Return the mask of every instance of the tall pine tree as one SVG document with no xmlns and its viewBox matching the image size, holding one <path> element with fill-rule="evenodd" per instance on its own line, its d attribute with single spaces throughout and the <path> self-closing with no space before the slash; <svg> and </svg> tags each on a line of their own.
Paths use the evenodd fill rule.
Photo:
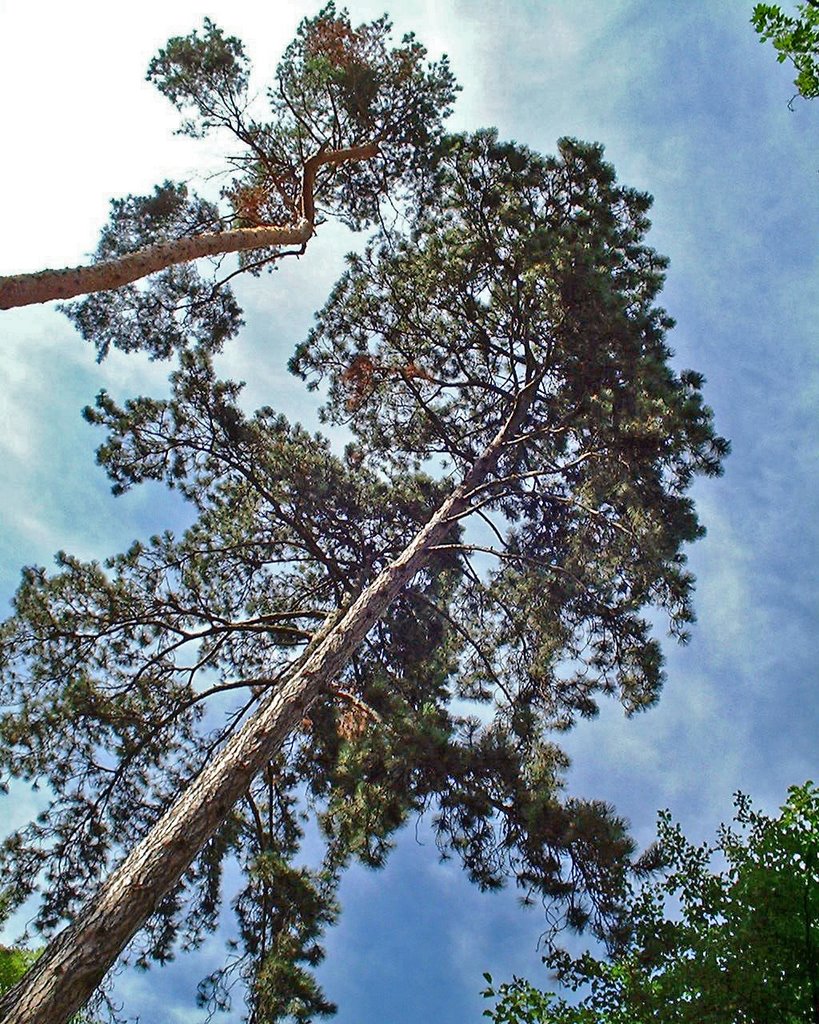
<svg viewBox="0 0 819 1024">
<path fill-rule="evenodd" d="M 46 783 L 53 799 L 43 816 L 5 842 L 4 869 L 15 900 L 43 891 L 37 923 L 46 933 L 71 920 L 0 1006 L 3 1022 L 63 1021 L 86 1002 L 134 934 L 130 955 L 143 963 L 166 960 L 177 946 L 195 947 L 216 924 L 222 871 L 237 862 L 244 880 L 235 902 L 240 954 L 202 985 L 203 1002 L 225 1007 L 233 971 L 246 980 L 249 1019 L 307 1018 L 332 1009 L 310 975 L 322 927 L 335 916 L 334 886 L 351 857 L 382 864 L 394 833 L 412 814 L 431 812 L 442 853 L 460 858 L 471 879 L 488 889 L 514 878 L 526 896 L 560 909 L 570 924 L 606 936 L 618 930 L 624 882 L 634 850 L 623 821 L 605 804 L 566 798 L 559 733 L 595 713 L 600 695 L 615 694 L 630 714 L 655 702 L 662 682 L 662 656 L 645 614 L 663 608 L 681 639 L 693 615 L 683 547 L 702 533 L 687 491 L 696 474 L 716 475 L 727 446 L 714 432 L 698 374 L 669 367 L 668 316 L 655 304 L 666 262 L 644 244 L 650 198 L 618 184 L 599 147 L 564 139 L 557 158 L 545 158 L 484 132 L 435 140 L 406 173 L 406 216 L 383 228 L 350 264 L 291 365 L 310 385 L 327 384 L 326 419 L 348 424 L 355 439 L 342 454 L 267 407 L 249 415 L 240 405 L 240 385 L 217 379 L 207 332 L 175 319 L 181 357 L 168 399 L 141 398 L 119 405 L 104 393 L 87 417 L 108 431 L 99 458 L 118 492 L 152 478 L 179 489 L 196 513 L 190 529 L 136 544 L 103 566 L 60 554 L 57 573 L 28 568 L 2 636 L 3 768 L 7 776 Z M 365 178 L 376 166 L 362 163 L 332 169 L 351 224 L 367 221 L 385 185 Z M 133 338 L 133 304 L 111 291 L 98 318 L 72 313 L 100 349 Z M 324 864 L 312 873 L 298 863 L 301 811 L 313 813 L 327 844 Z M 166 279 L 177 309 L 186 302 L 206 319 L 212 307 L 186 273 Z M 381 93 L 365 75 L 347 98 L 354 117 Z M 132 206 L 133 244 L 142 244 L 149 222 L 145 204 Z M 90 900 L 84 898 L 113 864 L 117 866 Z"/>
</svg>

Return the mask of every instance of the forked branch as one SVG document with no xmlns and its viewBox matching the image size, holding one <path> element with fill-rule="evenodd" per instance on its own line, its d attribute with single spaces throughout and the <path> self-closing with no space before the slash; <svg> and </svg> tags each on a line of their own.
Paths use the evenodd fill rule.
<svg viewBox="0 0 819 1024">
<path fill-rule="evenodd" d="M 315 207 L 314 187 L 317 170 L 322 165 L 370 159 L 378 154 L 378 146 L 375 142 L 339 150 L 321 150 L 309 158 L 304 165 L 300 216 L 294 223 L 287 225 L 269 225 L 206 233 L 158 243 L 116 259 L 103 261 L 91 265 L 0 277 L 0 310 L 118 288 L 171 266 L 205 257 L 275 246 L 305 246 L 314 233 Z"/>
</svg>

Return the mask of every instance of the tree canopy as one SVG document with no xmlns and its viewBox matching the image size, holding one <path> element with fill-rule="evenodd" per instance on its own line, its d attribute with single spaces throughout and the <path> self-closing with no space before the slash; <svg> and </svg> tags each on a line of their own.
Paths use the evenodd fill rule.
<svg viewBox="0 0 819 1024">
<path fill-rule="evenodd" d="M 792 788 L 778 818 L 755 811 L 747 797 L 737 794 L 734 825 L 721 827 L 715 844 L 692 845 L 666 812 L 660 815 L 655 859 L 662 868 L 661 877 L 645 881 L 628 899 L 627 929 L 610 959 L 599 959 L 588 953 L 576 959 L 558 950 L 545 958 L 559 980 L 573 990 L 587 992 L 577 1005 L 540 991 L 521 978 L 495 988 L 490 979 L 484 995 L 497 1001 L 485 1015 L 498 1024 L 632 1024 L 660 1021 L 700 1024 L 793 1024 L 819 1021 L 819 788 L 810 782 Z"/>
<path fill-rule="evenodd" d="M 688 491 L 696 475 L 717 475 L 728 444 L 715 433 L 699 373 L 672 369 L 666 335 L 672 321 L 656 303 L 667 262 L 645 244 L 650 197 L 619 184 L 600 147 L 565 138 L 548 159 L 486 131 L 445 137 L 438 128 L 454 88 L 445 64 L 418 80 L 422 51 L 412 39 L 385 58 L 386 21 L 355 30 L 330 8 L 301 27 L 271 94 L 276 121 L 250 130 L 238 115 L 245 76 L 241 45 L 206 22 L 205 34 L 170 41 L 149 72 L 172 102 L 194 112 L 185 132 L 230 127 L 247 146 L 227 198 L 236 218 L 249 217 L 251 191 L 265 221 L 290 218 L 308 151 L 378 141 L 380 159 L 320 165 L 315 190 L 327 211 L 354 227 L 379 224 L 362 254 L 353 258 L 290 366 L 312 386 L 326 384 L 325 418 L 348 426 L 355 440 L 341 453 L 270 408 L 244 410 L 240 383 L 219 379 L 211 354 L 239 327 L 241 314 L 224 285 L 214 290 L 188 266 L 84 300 L 68 313 L 103 356 L 109 345 L 180 354 L 169 397 L 117 401 L 103 392 L 85 415 L 106 433 L 98 458 L 119 493 L 150 478 L 181 491 L 195 518 L 188 530 L 151 537 L 100 564 L 60 553 L 56 572 L 28 567 L 0 638 L 3 775 L 47 785 L 47 811 L 5 841 L 2 857 L 8 893 L 16 905 L 40 889 L 36 926 L 47 934 L 74 920 L 0 1005 L 3 1020 L 54 1020 L 88 995 L 135 931 L 129 957 L 144 966 L 197 946 L 216 927 L 225 868 L 239 867 L 234 954 L 200 988 L 203 1005 L 226 1008 L 236 976 L 244 982 L 249 1020 L 306 1019 L 333 1010 L 309 971 L 321 959 L 320 934 L 334 914 L 338 875 L 352 859 L 383 864 L 396 830 L 414 814 L 431 812 L 442 856 L 459 857 L 471 879 L 486 889 L 514 880 L 526 898 L 557 907 L 571 926 L 611 939 L 622 932 L 622 897 L 635 852 L 624 821 L 605 803 L 566 797 L 559 734 L 614 694 L 631 714 L 658 700 L 663 658 L 647 616 L 661 609 L 680 640 L 693 617 L 684 546 L 703 534 Z M 195 233 L 213 213 L 173 185 L 150 198 L 116 203 L 98 253 L 103 260 L 173 234 Z M 305 867 L 301 852 L 305 814 L 313 819 L 326 844 L 322 863 Z M 386 196 L 403 202 L 401 216 L 387 220 L 378 206 Z M 86 897 L 113 865 L 120 865 L 90 902 Z M 117 910 L 123 892 L 140 912 Z"/>
</svg>

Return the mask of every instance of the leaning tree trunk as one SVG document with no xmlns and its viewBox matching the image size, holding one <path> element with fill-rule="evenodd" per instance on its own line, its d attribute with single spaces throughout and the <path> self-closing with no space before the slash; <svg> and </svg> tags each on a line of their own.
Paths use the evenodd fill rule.
<svg viewBox="0 0 819 1024">
<path fill-rule="evenodd" d="M 72 924 L 60 932 L 14 988 L 0 1000 L 1 1024 L 63 1024 L 85 1005 L 124 948 L 180 878 L 259 773 L 319 697 L 348 662 L 355 649 L 401 591 L 427 561 L 433 548 L 443 540 L 455 521 L 469 510 L 472 493 L 492 472 L 504 447 L 521 441 L 516 435 L 538 386 L 535 380 L 519 396 L 512 414 L 457 487 L 394 562 L 383 571 L 315 645 L 260 708 L 195 779 L 120 866 L 114 871 Z"/>
<path fill-rule="evenodd" d="M 158 243 L 116 259 L 104 261 L 91 265 L 0 277 L 0 310 L 119 288 L 170 266 L 188 262 L 204 257 L 263 248 L 291 245 L 305 246 L 313 234 L 315 214 L 313 192 L 316 169 L 323 164 L 332 164 L 369 159 L 378 153 L 378 144 L 369 143 L 343 150 L 321 151 L 308 159 L 304 165 L 301 215 L 295 224 L 283 226 L 263 226 L 206 233 Z"/>
</svg>

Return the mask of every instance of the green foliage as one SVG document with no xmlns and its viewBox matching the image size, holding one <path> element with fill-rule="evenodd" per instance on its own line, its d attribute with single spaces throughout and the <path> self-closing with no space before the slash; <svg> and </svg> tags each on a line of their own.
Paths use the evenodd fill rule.
<svg viewBox="0 0 819 1024">
<path fill-rule="evenodd" d="M 147 351 L 153 359 L 167 359 L 178 349 L 195 346 L 211 352 L 219 351 L 227 340 L 236 335 L 243 322 L 240 310 L 229 288 L 217 288 L 203 277 L 193 262 L 172 266 L 151 276 L 149 284 L 140 283 L 94 294 L 60 306 L 84 338 L 96 346 L 98 362 L 103 360 L 113 346 L 123 351 Z M 111 202 L 111 220 L 103 232 L 95 255 L 97 260 L 110 260 L 155 243 L 221 229 L 221 220 L 216 206 L 189 191 L 186 185 L 167 181 L 148 196 L 133 196 Z"/>
<path fill-rule="evenodd" d="M 797 72 L 794 83 L 799 94 L 807 99 L 819 97 L 819 5 L 810 1 L 797 5 L 798 17 L 786 15 L 778 5 L 763 3 L 755 4 L 751 21 L 762 42 L 771 41 L 777 52 L 777 62 L 791 61 Z"/>
<path fill-rule="evenodd" d="M 788 801 L 774 820 L 753 810 L 747 797 L 737 795 L 735 828 L 721 827 L 715 846 L 692 847 L 666 812 L 660 816 L 657 851 L 665 869 L 658 880 L 644 882 L 628 902 L 629 931 L 609 960 L 598 960 L 588 952 L 576 960 L 557 950 L 544 959 L 571 990 L 590 990 L 575 1006 L 520 979 L 494 989 L 490 979 L 483 996 L 498 1000 L 485 1014 L 498 1024 L 635 1024 L 664 1021 L 686 1024 L 751 1024 L 813 1022 L 819 1013 L 819 788 L 810 782 L 790 789 Z"/>
<path fill-rule="evenodd" d="M 596 1024 L 598 1018 L 592 1016 L 582 1007 L 573 1007 L 551 993 L 541 991 L 524 979 L 513 977 L 513 981 L 494 986 L 492 975 L 485 973 L 486 986 L 480 993 L 485 999 L 496 999 L 496 1006 L 483 1011 L 483 1016 L 490 1018 L 497 1024 Z"/>
<path fill-rule="evenodd" d="M 378 142 L 382 153 L 379 160 L 345 164 L 323 173 L 319 188 L 319 204 L 322 214 L 335 216 L 356 230 L 380 221 L 380 203 L 388 189 L 393 203 L 416 193 L 425 186 L 429 162 L 442 136 L 442 122 L 449 115 L 457 88 L 445 55 L 439 62 L 426 63 L 427 52 L 412 33 L 404 36 L 396 47 L 389 47 L 391 24 L 386 16 L 354 28 L 346 12 L 330 2 L 313 18 L 303 20 L 277 71 L 275 85 L 268 94 L 276 119 L 271 135 L 280 153 L 293 153 L 298 166 L 321 144 L 335 150 L 370 141 Z"/>
<path fill-rule="evenodd" d="M 10 947 L 0 945 L 0 995 L 13 987 L 37 959 L 43 950 L 31 950 L 21 947 Z M 98 1020 L 84 1013 L 72 1017 L 71 1024 L 101 1024 Z"/>
<path fill-rule="evenodd" d="M 473 461 L 497 430 L 525 386 L 538 386 L 523 432 L 526 442 L 512 451 L 486 494 L 485 511 L 501 537 L 498 569 L 487 587 L 469 589 L 470 629 L 481 632 L 480 656 L 470 658 L 468 676 L 475 691 L 512 672 L 526 696 L 509 713 L 523 730 L 531 700 L 550 710 L 552 726 L 596 713 L 593 692 L 618 690 L 631 712 L 655 700 L 661 676 L 661 655 L 638 611 L 648 601 L 668 608 L 673 629 L 682 636 L 691 617 L 690 586 L 679 546 L 701 534 L 686 491 L 695 473 L 716 474 L 727 445 L 713 433 L 711 413 L 701 400 L 699 374 L 671 372 L 664 336 L 672 321 L 653 304 L 666 262 L 643 244 L 649 197 L 618 186 L 600 148 L 564 139 L 559 158 L 544 159 L 486 133 L 450 139 L 439 157 L 435 185 L 409 235 L 377 239 L 356 257 L 290 365 L 313 385 L 328 382 L 327 421 L 348 425 L 362 448 L 394 471 L 439 457 L 456 472 Z M 578 671 L 558 678 L 557 662 L 575 660 Z"/>
<path fill-rule="evenodd" d="M 5 992 L 15 984 L 22 976 L 32 963 L 36 960 L 37 952 L 17 947 L 0 946 L 0 993 Z"/>
<path fill-rule="evenodd" d="M 205 17 L 203 37 L 195 30 L 187 37 L 173 37 L 150 63 L 146 77 L 181 111 L 192 109 L 197 117 L 183 123 L 178 132 L 197 138 L 203 137 L 211 130 L 222 125 L 229 111 L 238 115 L 245 101 L 250 71 L 249 63 L 242 44 L 236 37 L 225 37 L 223 33 L 209 18 Z"/>
<path fill-rule="evenodd" d="M 319 166 L 313 189 L 316 223 L 331 216 L 358 230 L 382 219 L 386 202 L 392 211 L 424 187 L 430 158 L 439 141 L 457 89 L 446 59 L 429 64 L 425 49 L 410 35 L 390 47 L 391 23 L 384 17 L 356 28 L 331 2 L 314 18 L 304 20 L 276 72 L 263 119 L 249 97 L 250 66 L 240 40 L 227 36 L 207 17 L 202 31 L 171 39 L 150 64 L 147 77 L 186 117 L 179 132 L 199 139 L 216 133 L 226 144 L 224 183 L 218 205 L 196 196 L 184 185 L 166 182 L 151 195 L 116 200 L 94 259 L 101 261 L 119 257 L 149 245 L 224 229 L 295 223 L 303 214 L 303 168 L 307 159 L 319 151 L 345 149 L 364 144 L 378 144 L 379 154 L 366 160 Z M 63 307 L 84 337 L 95 345 L 100 360 L 113 346 L 128 351 L 144 348 L 154 358 L 166 358 L 187 344 L 217 351 L 242 326 L 241 312 L 224 278 L 204 277 L 200 265 L 174 266 L 134 285 L 91 295 Z M 282 250 L 268 247 L 240 254 L 239 266 L 254 273 L 282 255 Z"/>
</svg>

